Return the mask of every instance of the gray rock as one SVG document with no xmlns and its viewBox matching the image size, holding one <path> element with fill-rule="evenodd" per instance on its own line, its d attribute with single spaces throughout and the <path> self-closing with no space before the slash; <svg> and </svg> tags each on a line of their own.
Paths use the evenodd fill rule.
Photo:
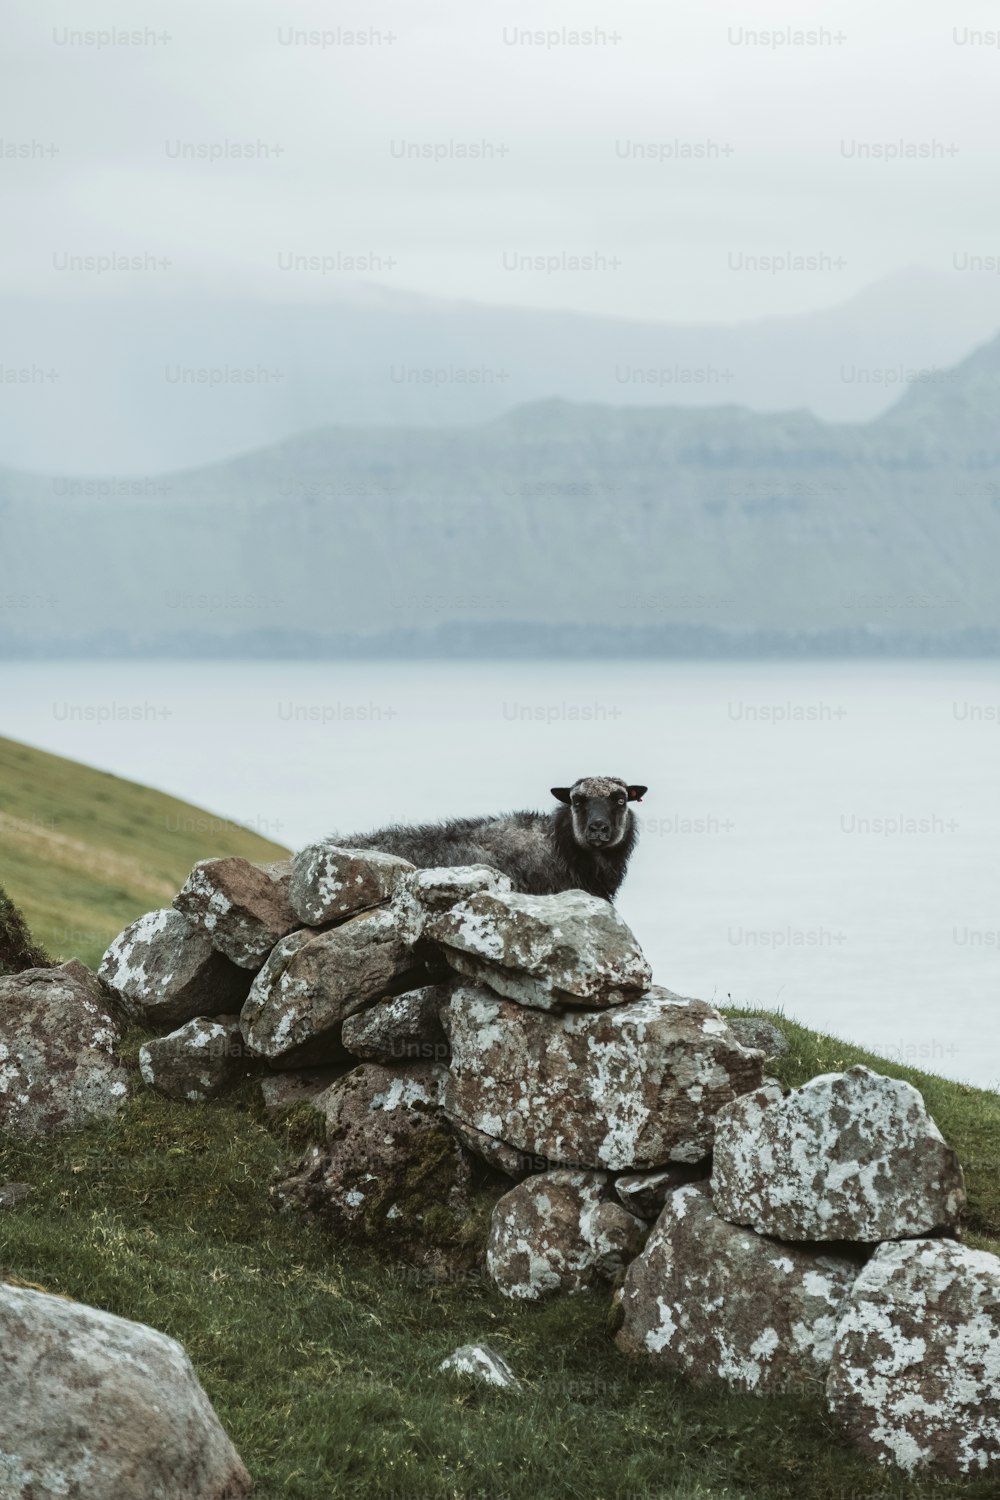
<svg viewBox="0 0 1000 1500">
<path fill-rule="evenodd" d="M 416 869 L 405 879 L 404 886 L 428 912 L 441 912 L 449 909 L 459 901 L 479 892 L 505 893 L 512 890 L 512 882 L 508 876 L 483 863 L 464 866 L 451 866 Z"/>
<path fill-rule="evenodd" d="M 545 1158 L 533 1157 L 449 1115 L 449 1122 L 456 1135 L 469 1151 L 493 1168 L 519 1181 L 533 1172 L 548 1171 L 553 1164 Z"/>
<path fill-rule="evenodd" d="M 316 1101 L 337 1079 L 353 1069 L 356 1064 L 353 1060 L 338 1067 L 291 1071 L 262 1077 L 259 1082 L 265 1116 L 274 1123 L 284 1119 L 300 1104 L 316 1105 Z"/>
<path fill-rule="evenodd" d="M 698 1162 L 711 1150 L 716 1112 L 739 1095 L 761 1083 L 762 1054 L 741 1048 L 713 1007 L 654 987 L 640 998 L 605 1011 L 546 1012 L 499 998 L 486 989 L 462 986 L 440 1010 L 452 1054 L 445 1104 L 450 1117 L 525 1154 L 572 1166 L 621 1172 L 651 1170 L 673 1161 Z"/>
<path fill-rule="evenodd" d="M 241 1014 L 244 1037 L 253 1051 L 273 1061 L 332 1031 L 339 1038 L 341 1021 L 391 991 L 413 967 L 412 953 L 389 909 L 381 908 L 352 917 L 331 930 L 317 934 L 306 928 L 279 941 L 253 984 Z"/>
<path fill-rule="evenodd" d="M 471 1377 L 485 1384 L 508 1389 L 520 1389 L 520 1383 L 507 1361 L 487 1344 L 468 1344 L 457 1349 L 440 1364 L 439 1371 Z"/>
<path fill-rule="evenodd" d="M 24 1137 L 81 1127 L 95 1118 L 114 1117 L 128 1094 L 128 1077 L 117 1052 L 121 1036 L 120 1023 L 109 1013 L 107 997 L 96 975 L 74 959 L 59 967 L 26 970 L 0 979 L 0 1127 Z"/>
<path fill-rule="evenodd" d="M 911 1474 L 927 1471 L 941 1478 L 983 1474 L 1000 1468 L 1000 1259 L 946 1240 L 919 1240 L 882 1244 L 858 1276 L 839 1322 L 827 1384 L 828 1405 L 856 1445 L 869 1457 Z"/>
<path fill-rule="evenodd" d="M 446 985 L 428 985 L 377 1002 L 372 1006 L 347 1018 L 343 1023 L 342 1042 L 349 1052 L 364 1060 L 391 1063 L 410 1061 L 446 1061 L 450 1052 L 439 1016 L 439 1008 L 450 996 L 450 987 Z"/>
<path fill-rule="evenodd" d="M 470 1168 L 467 1157 L 445 1121 L 440 1106 L 445 1070 L 421 1063 L 401 1071 L 366 1062 L 334 1083 L 315 1103 L 325 1116 L 325 1145 L 311 1146 L 297 1172 L 273 1190 L 278 1206 L 294 1207 L 339 1236 L 390 1247 L 402 1255 L 422 1253 L 437 1237 L 447 1239 L 469 1211 Z"/>
<path fill-rule="evenodd" d="M 646 1220 L 652 1221 L 656 1219 L 670 1196 L 677 1188 L 708 1176 L 708 1162 L 701 1164 L 689 1164 L 678 1163 L 663 1169 L 651 1172 L 622 1174 L 614 1181 L 615 1192 L 622 1205 L 632 1213 Z"/>
<path fill-rule="evenodd" d="M 292 862 L 290 900 L 295 913 L 304 924 L 316 926 L 385 902 L 393 895 L 403 877 L 415 868 L 409 862 L 376 850 L 357 850 L 324 841 L 311 844 L 296 854 Z"/>
<path fill-rule="evenodd" d="M 100 963 L 100 976 L 130 1014 L 152 1028 L 176 1026 L 198 1015 L 211 1015 L 239 1011 L 249 990 L 251 975 L 215 949 L 207 933 L 193 925 L 181 912 L 168 907 L 142 915 L 113 940 Z"/>
<path fill-rule="evenodd" d="M 668 1200 L 641 1253 L 627 1269 L 618 1306 L 623 1320 L 615 1341 L 622 1352 L 683 1373 L 695 1382 L 720 1379 L 734 1390 L 762 1395 L 814 1387 L 829 1365 L 836 1323 L 859 1267 L 844 1257 L 812 1254 L 730 1225 L 717 1214 L 706 1185 L 695 1183 L 676 1190 Z"/>
<path fill-rule="evenodd" d="M 712 1184 L 716 1208 L 725 1218 L 785 1240 L 839 1240 L 869 1243 L 924 1234 L 938 1228 L 956 1225 L 965 1197 L 961 1168 L 913 1086 L 858 1065 L 843 1073 L 821 1075 L 778 1101 L 760 1094 L 738 1100 L 721 1110 L 717 1118 Z"/>
<path fill-rule="evenodd" d="M 8 1209 L 16 1207 L 26 1200 L 32 1191 L 32 1187 L 28 1184 L 16 1182 L 11 1182 L 0 1185 L 0 1209 Z"/>
<path fill-rule="evenodd" d="M 503 1196 L 494 1207 L 486 1253 L 486 1272 L 498 1291 L 509 1298 L 527 1300 L 580 1291 L 599 1278 L 613 1279 L 639 1250 L 646 1226 L 609 1197 L 611 1186 L 608 1174 L 558 1170 L 532 1176 Z"/>
<path fill-rule="evenodd" d="M 752 1017 L 727 1017 L 727 1023 L 735 1036 L 746 1047 L 762 1050 L 768 1060 L 781 1056 L 789 1051 L 790 1044 L 786 1035 L 779 1027 L 764 1018 Z"/>
<path fill-rule="evenodd" d="M 197 863 L 172 904 L 196 926 L 207 934 L 215 948 L 242 969 L 258 970 L 278 940 L 300 925 L 289 901 L 291 861 L 256 864 L 237 857 L 224 857 Z"/>
<path fill-rule="evenodd" d="M 169 1098 L 190 1101 L 205 1101 L 216 1097 L 241 1079 L 247 1073 L 248 1059 L 237 1015 L 194 1018 L 175 1031 L 145 1044 L 140 1049 L 140 1072 L 147 1085 Z"/>
<path fill-rule="evenodd" d="M 484 982 L 504 997 L 526 1005 L 550 1010 L 565 1007 L 606 1008 L 636 998 L 650 983 L 652 973 L 628 927 L 611 904 L 576 889 L 543 897 L 511 892 L 480 890 L 448 909 L 428 918 L 423 935 L 443 947 L 448 963 L 461 974 Z"/>
<path fill-rule="evenodd" d="M 171 1338 L 148 1327 L 57 1296 L 0 1283 L 0 1428 L 0 1494 L 7 1500 L 50 1500 L 74 1496 L 96 1500 L 240 1500 L 252 1493 L 251 1479 L 217 1418 L 183 1348 Z"/>
<path fill-rule="evenodd" d="M 449 910 L 460 901 L 478 892 L 508 892 L 513 888 L 509 877 L 483 864 L 465 866 L 416 868 L 400 880 L 392 899 L 393 909 L 408 941 L 415 944 L 422 936 L 427 922 L 433 915 Z"/>
</svg>

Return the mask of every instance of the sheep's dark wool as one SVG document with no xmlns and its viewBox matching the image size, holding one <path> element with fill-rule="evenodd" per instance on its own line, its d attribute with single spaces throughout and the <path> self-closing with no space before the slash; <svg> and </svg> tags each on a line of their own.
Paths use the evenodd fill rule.
<svg viewBox="0 0 1000 1500">
<path fill-rule="evenodd" d="M 584 777 L 571 786 L 551 789 L 560 805 L 551 813 L 525 811 L 480 818 L 455 819 L 435 824 L 395 825 L 360 835 L 331 836 L 345 847 L 375 849 L 403 858 L 422 868 L 483 863 L 508 874 L 516 890 L 528 894 L 550 894 L 577 888 L 612 901 L 624 879 L 638 831 L 628 801 L 639 801 L 648 788 L 629 784 L 615 777 Z"/>
</svg>

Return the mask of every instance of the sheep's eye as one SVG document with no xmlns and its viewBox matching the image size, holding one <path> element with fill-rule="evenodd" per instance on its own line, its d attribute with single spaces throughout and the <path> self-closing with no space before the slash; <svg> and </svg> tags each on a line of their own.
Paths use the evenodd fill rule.
<svg viewBox="0 0 1000 1500">
<path fill-rule="evenodd" d="M 580 808 L 583 804 L 583 798 L 579 796 L 573 796 L 571 799 L 572 806 L 575 808 Z"/>
<path fill-rule="evenodd" d="M 616 794 L 615 800 L 618 805 L 624 805 L 626 800 L 625 796 L 620 794 Z"/>
</svg>

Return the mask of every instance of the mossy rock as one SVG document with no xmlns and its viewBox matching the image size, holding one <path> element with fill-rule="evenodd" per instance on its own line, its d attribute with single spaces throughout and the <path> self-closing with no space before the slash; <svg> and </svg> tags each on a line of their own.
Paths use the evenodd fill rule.
<svg viewBox="0 0 1000 1500">
<path fill-rule="evenodd" d="M 23 916 L 1 887 L 0 889 L 0 975 L 18 973 L 31 968 L 52 966 L 51 961 L 43 949 L 34 943 Z"/>
</svg>

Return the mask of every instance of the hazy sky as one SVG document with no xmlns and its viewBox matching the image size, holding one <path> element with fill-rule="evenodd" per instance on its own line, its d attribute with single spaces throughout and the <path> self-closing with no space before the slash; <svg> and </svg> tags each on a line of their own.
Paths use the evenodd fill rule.
<svg viewBox="0 0 1000 1500">
<path fill-rule="evenodd" d="M 847 0 L 837 6 L 627 3 L 603 6 L 541 0 L 518 7 L 425 0 L 399 4 L 313 3 L 309 0 L 194 0 L 141 4 L 11 0 L 7 8 L 0 114 L 3 225 L 0 288 L 63 295 L 131 291 L 147 297 L 190 287 L 307 300 L 341 296 L 359 280 L 425 294 L 687 321 L 740 319 L 834 305 L 883 274 L 915 264 L 961 276 L 963 257 L 1000 255 L 995 173 L 1000 105 L 1000 10 L 984 3 Z M 142 270 L 70 270 L 69 256 L 142 256 Z M 750 268 L 748 257 L 817 256 L 813 269 Z M 289 257 L 314 257 L 320 269 L 289 269 Z M 544 257 L 551 270 L 524 266 L 524 257 Z M 234 160 L 233 149 L 250 144 L 256 155 Z M 107 36 L 117 26 L 132 34 L 132 43 Z M 373 254 L 373 269 L 346 258 Z"/>
</svg>

